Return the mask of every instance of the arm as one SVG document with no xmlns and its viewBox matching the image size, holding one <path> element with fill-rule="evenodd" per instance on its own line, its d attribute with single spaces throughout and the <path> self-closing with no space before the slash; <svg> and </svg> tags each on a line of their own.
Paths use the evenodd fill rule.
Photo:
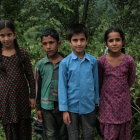
<svg viewBox="0 0 140 140">
<path fill-rule="evenodd" d="M 30 95 L 30 99 L 29 100 L 31 107 L 31 108 L 35 108 L 35 82 L 33 73 L 32 68 L 31 62 L 29 56 L 27 52 L 24 52 L 24 65 L 25 75 L 29 85 Z"/>
<path fill-rule="evenodd" d="M 67 72 L 66 64 L 62 61 L 59 66 L 59 76 L 58 91 L 58 95 L 59 109 L 61 111 L 68 111 L 68 107 L 67 94 L 67 86 L 68 88 L 67 81 L 68 77 Z"/>
<path fill-rule="evenodd" d="M 36 107 L 37 111 L 40 110 L 41 110 L 41 91 L 42 79 L 40 75 L 40 73 L 37 67 L 35 67 L 35 78 L 36 92 Z"/>
<path fill-rule="evenodd" d="M 104 71 L 101 63 L 99 59 L 98 62 L 98 68 L 99 82 L 99 95 L 101 92 L 101 90 L 103 82 L 103 77 Z"/>
<path fill-rule="evenodd" d="M 35 97 L 35 82 L 33 73 L 32 68 L 31 62 L 29 56 L 27 52 L 25 52 L 25 58 L 24 62 L 25 72 L 26 78 L 28 81 L 29 86 L 30 90 L 30 99 L 34 99 Z"/>
<path fill-rule="evenodd" d="M 35 78 L 36 92 L 36 108 L 37 112 L 36 115 L 37 121 L 42 122 L 43 121 L 42 117 L 41 104 L 41 92 L 42 78 L 41 79 L 40 73 L 37 67 L 35 67 Z"/>
<path fill-rule="evenodd" d="M 129 68 L 128 81 L 129 87 L 130 87 L 134 84 L 136 77 L 136 68 L 134 60 L 132 59 L 129 64 Z"/>
<path fill-rule="evenodd" d="M 95 95 L 95 104 L 99 104 L 99 87 L 98 74 L 98 66 L 97 61 L 96 59 L 94 64 L 93 71 L 94 81 Z"/>
<path fill-rule="evenodd" d="M 68 77 L 67 73 L 67 69 L 65 63 L 61 62 L 59 66 L 59 81 L 58 90 L 58 94 L 59 110 L 62 111 L 63 111 L 63 120 L 66 125 L 69 125 L 71 123 L 70 116 L 68 111 L 68 107 L 67 94 L 67 86 L 68 88 L 67 81 Z"/>
</svg>

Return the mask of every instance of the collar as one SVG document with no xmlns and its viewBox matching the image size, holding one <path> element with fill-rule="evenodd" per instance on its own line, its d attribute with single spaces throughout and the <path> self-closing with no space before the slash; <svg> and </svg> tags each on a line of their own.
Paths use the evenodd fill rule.
<svg viewBox="0 0 140 140">
<path fill-rule="evenodd" d="M 52 63 L 51 62 L 48 57 L 47 55 L 46 55 L 43 60 L 44 65 L 45 64 L 48 63 Z M 63 58 L 66 57 L 63 53 L 59 53 Z"/>
<path fill-rule="evenodd" d="M 71 53 L 72 59 L 78 59 L 80 58 L 76 55 L 75 54 L 74 52 Z M 85 60 L 85 59 L 90 61 L 90 59 L 87 53 L 85 53 L 83 57 L 83 60 Z"/>
</svg>

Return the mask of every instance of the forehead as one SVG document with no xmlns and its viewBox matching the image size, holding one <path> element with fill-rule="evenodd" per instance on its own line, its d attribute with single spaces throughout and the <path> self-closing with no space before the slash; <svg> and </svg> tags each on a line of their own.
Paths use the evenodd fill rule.
<svg viewBox="0 0 140 140">
<path fill-rule="evenodd" d="M 112 32 L 108 34 L 108 39 L 115 38 L 121 38 L 120 33 L 118 32 Z"/>
<path fill-rule="evenodd" d="M 71 39 L 75 39 L 86 38 L 86 37 L 84 33 L 80 33 L 78 34 L 74 34 Z"/>
<path fill-rule="evenodd" d="M 4 28 L 0 30 L 1 35 L 2 34 L 13 33 L 11 29 L 9 28 Z"/>
<path fill-rule="evenodd" d="M 43 36 L 42 38 L 42 42 L 52 41 L 56 41 L 56 39 L 52 37 L 50 35 L 48 36 Z"/>
</svg>

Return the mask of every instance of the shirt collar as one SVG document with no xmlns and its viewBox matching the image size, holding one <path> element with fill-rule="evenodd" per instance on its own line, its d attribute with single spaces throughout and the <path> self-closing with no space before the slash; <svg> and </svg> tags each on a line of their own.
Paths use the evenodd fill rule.
<svg viewBox="0 0 140 140">
<path fill-rule="evenodd" d="M 73 53 L 75 52 L 72 52 L 71 56 L 72 54 L 72 59 L 78 59 L 78 56 Z M 83 59 L 86 60 L 84 59 L 90 60 L 89 56 L 85 53 Z"/>
<path fill-rule="evenodd" d="M 47 56 L 46 54 L 46 58 L 45 56 L 43 63 L 45 64 L 46 63 L 50 63 L 50 61 Z"/>
<path fill-rule="evenodd" d="M 43 63 L 46 64 L 46 63 L 50 63 L 50 61 L 47 55 L 44 57 L 44 59 Z M 61 53 L 59 53 L 64 59 L 65 55 Z"/>
</svg>

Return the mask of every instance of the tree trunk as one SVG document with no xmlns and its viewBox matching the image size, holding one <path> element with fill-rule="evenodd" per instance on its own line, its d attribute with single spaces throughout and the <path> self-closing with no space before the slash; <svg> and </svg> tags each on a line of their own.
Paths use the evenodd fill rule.
<svg viewBox="0 0 140 140">
<path fill-rule="evenodd" d="M 86 23 L 87 15 L 88 10 L 89 0 L 85 0 L 84 3 L 83 14 L 82 19 L 82 23 L 85 24 Z"/>
</svg>

